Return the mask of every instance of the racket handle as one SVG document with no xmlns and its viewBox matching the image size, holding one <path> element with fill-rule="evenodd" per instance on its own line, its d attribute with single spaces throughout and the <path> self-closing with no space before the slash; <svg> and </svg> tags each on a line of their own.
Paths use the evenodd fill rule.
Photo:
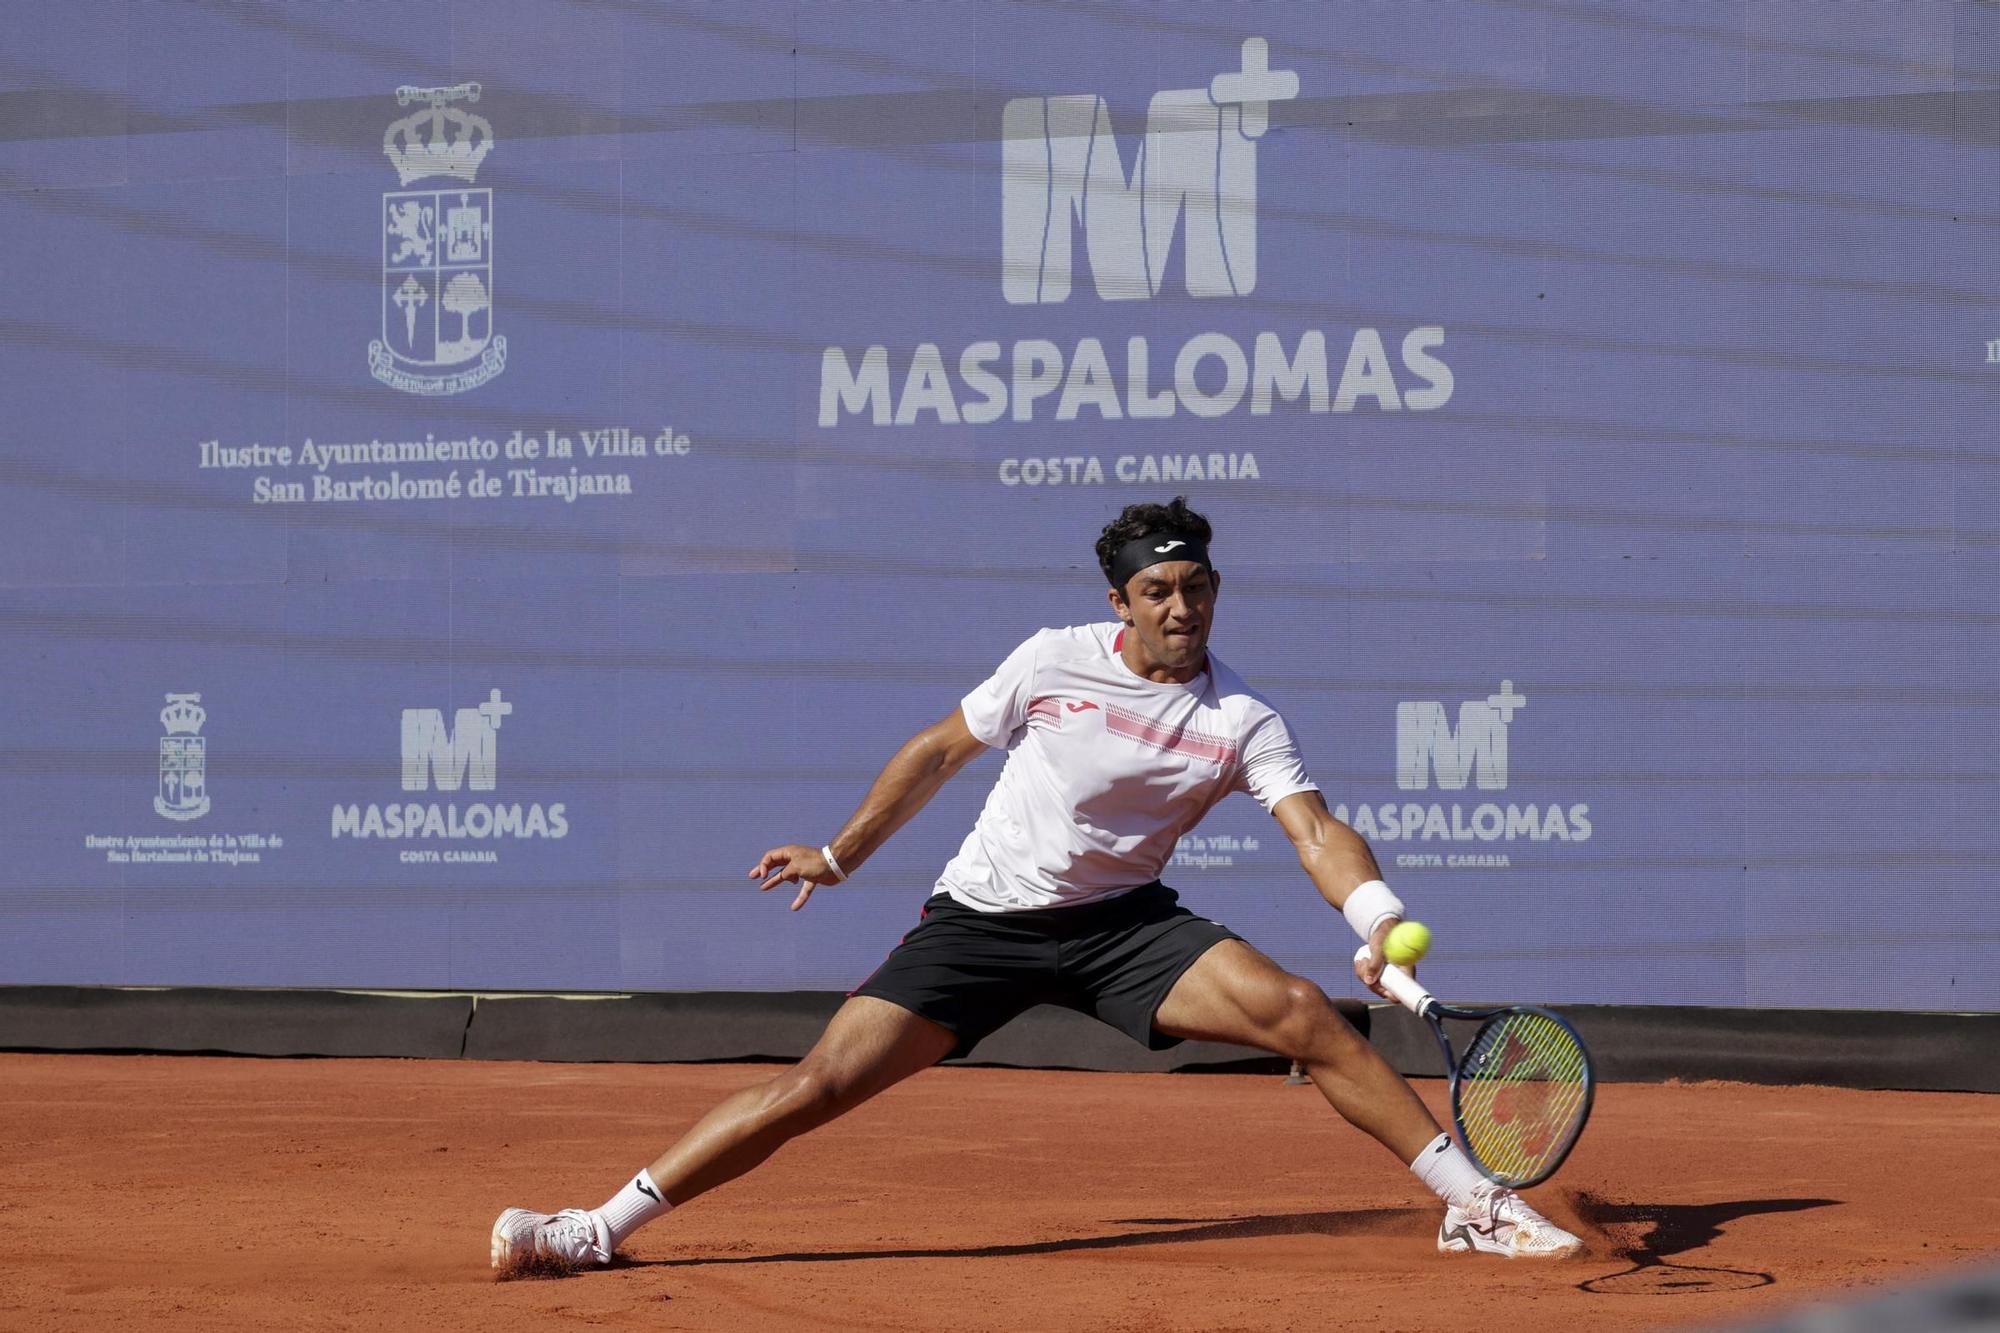
<svg viewBox="0 0 2000 1333">
<path fill-rule="evenodd" d="M 1429 1006 L 1435 1003 L 1434 998 L 1422 984 L 1404 968 L 1393 964 L 1385 964 L 1379 983 L 1399 1004 L 1420 1016 L 1424 1016 Z M 1363 944 L 1355 956 L 1357 961 L 1369 956 L 1369 946 Z"/>
</svg>

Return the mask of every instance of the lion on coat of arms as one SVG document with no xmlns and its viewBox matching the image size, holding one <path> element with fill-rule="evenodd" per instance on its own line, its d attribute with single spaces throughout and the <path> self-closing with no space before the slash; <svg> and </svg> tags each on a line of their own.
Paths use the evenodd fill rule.
<svg viewBox="0 0 2000 1333">
<path fill-rule="evenodd" d="M 389 204 L 388 232 L 399 244 L 389 263 L 400 263 L 414 256 L 419 263 L 428 264 L 432 262 L 434 213 L 432 208 L 413 200 Z"/>
</svg>

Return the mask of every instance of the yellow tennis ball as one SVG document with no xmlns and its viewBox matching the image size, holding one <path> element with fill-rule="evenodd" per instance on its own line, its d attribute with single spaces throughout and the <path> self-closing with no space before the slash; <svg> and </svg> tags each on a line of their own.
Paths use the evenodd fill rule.
<svg viewBox="0 0 2000 1333">
<path fill-rule="evenodd" d="M 1431 930 L 1422 923 L 1415 921 L 1404 921 L 1392 928 L 1385 940 L 1385 956 L 1389 963 L 1404 967 L 1412 966 L 1425 956 L 1431 944 Z"/>
</svg>

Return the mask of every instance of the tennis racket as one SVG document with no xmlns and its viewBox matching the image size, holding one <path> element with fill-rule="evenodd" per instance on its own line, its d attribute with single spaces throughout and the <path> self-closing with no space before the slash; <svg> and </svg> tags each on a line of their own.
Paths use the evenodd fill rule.
<svg viewBox="0 0 2000 1333">
<path fill-rule="evenodd" d="M 1485 1177 L 1508 1187 L 1527 1187 L 1545 1181 L 1560 1167 L 1582 1133 L 1592 1107 L 1595 1078 L 1589 1053 L 1569 1022 L 1543 1008 L 1466 1009 L 1441 1003 L 1404 967 L 1386 965 L 1380 983 L 1401 1005 L 1428 1021 L 1448 1069 L 1453 1124 L 1468 1155 Z M 1455 1056 L 1444 1025 L 1445 1018 L 1481 1023 L 1461 1056 Z M 1364 944 L 1357 958 L 1369 952 Z"/>
</svg>

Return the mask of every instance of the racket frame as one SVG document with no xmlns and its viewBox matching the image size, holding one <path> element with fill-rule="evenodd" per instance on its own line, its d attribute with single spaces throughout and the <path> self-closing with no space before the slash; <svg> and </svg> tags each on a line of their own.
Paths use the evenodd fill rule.
<svg viewBox="0 0 2000 1333">
<path fill-rule="evenodd" d="M 1380 983 L 1399 1004 L 1427 1021 L 1440 1049 L 1448 1075 L 1453 1127 L 1461 1146 L 1483 1175 L 1511 1188 L 1527 1188 L 1547 1180 L 1562 1166 L 1586 1127 L 1594 1102 L 1596 1078 L 1591 1054 L 1572 1024 L 1560 1015 L 1539 1006 L 1504 1006 L 1496 1008 L 1474 1009 L 1447 1004 L 1437 999 L 1408 970 L 1393 964 L 1385 964 Z M 1485 1023 L 1512 1013 L 1532 1014 L 1553 1022 L 1575 1042 L 1583 1060 L 1583 1099 L 1572 1129 L 1547 1165 L 1529 1178 L 1503 1180 L 1493 1175 L 1472 1147 L 1459 1116 L 1460 1058 L 1454 1053 L 1443 1021 L 1449 1020 Z M 1477 1043 L 1477 1032 L 1466 1047 L 1468 1054 Z M 1357 952 L 1357 960 L 1369 954 L 1367 945 Z"/>
</svg>

